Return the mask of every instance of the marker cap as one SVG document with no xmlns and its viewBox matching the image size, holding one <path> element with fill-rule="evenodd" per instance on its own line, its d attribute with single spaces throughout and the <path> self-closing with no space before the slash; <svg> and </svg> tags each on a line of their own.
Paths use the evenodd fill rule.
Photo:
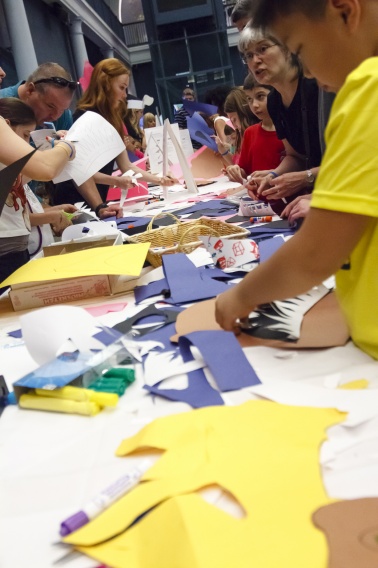
<svg viewBox="0 0 378 568">
<path fill-rule="evenodd" d="M 61 523 L 60 530 L 60 535 L 63 537 L 77 530 L 89 522 L 90 519 L 88 517 L 83 511 L 79 511 L 79 512 L 73 515 Z"/>
</svg>

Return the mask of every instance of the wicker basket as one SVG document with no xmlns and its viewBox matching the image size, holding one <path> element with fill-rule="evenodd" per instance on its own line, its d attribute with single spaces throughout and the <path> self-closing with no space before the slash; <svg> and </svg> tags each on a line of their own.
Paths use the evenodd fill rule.
<svg viewBox="0 0 378 568">
<path fill-rule="evenodd" d="M 188 254 L 203 244 L 199 239 L 200 236 L 211 235 L 227 238 L 244 238 L 250 235 L 249 231 L 243 228 L 217 220 L 215 220 L 204 217 L 194 221 L 182 222 L 174 216 L 169 214 L 174 220 L 176 224 L 156 229 L 151 229 L 155 217 L 153 217 L 147 228 L 146 232 L 129 237 L 129 242 L 136 243 L 141 243 L 150 242 L 151 244 L 147 257 L 147 261 L 154 267 L 158 267 L 162 265 L 162 255 L 167 254 L 177 253 L 179 252 Z"/>
</svg>

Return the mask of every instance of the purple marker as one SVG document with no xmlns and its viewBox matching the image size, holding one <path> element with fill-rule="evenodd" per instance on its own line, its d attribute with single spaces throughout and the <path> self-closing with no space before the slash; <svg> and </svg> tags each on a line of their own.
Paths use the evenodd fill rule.
<svg viewBox="0 0 378 568">
<path fill-rule="evenodd" d="M 120 478 L 114 483 L 105 489 L 92 500 L 85 505 L 82 509 L 62 522 L 60 528 L 60 535 L 64 537 L 82 527 L 106 509 L 117 500 L 137 485 L 144 474 L 151 466 L 156 461 L 152 458 L 146 458 L 140 464 L 132 469 L 125 475 Z"/>
</svg>

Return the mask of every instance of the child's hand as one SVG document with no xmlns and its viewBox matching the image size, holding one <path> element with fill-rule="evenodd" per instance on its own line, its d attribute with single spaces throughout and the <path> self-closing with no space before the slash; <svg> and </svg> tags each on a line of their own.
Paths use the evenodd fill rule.
<svg viewBox="0 0 378 568">
<path fill-rule="evenodd" d="M 61 236 L 61 235 L 65 228 L 66 228 L 71 225 L 72 225 L 72 223 L 68 216 L 64 214 L 64 211 L 60 210 L 62 211 L 56 211 L 52 212 L 53 214 L 53 221 L 51 222 L 51 226 L 53 231 L 56 236 Z"/>
<path fill-rule="evenodd" d="M 306 217 L 310 209 L 311 195 L 306 195 L 304 196 L 299 196 L 285 207 L 281 214 L 281 217 L 288 218 L 290 224 L 294 224 L 294 222 L 298 219 Z"/>
<path fill-rule="evenodd" d="M 130 176 L 114 176 L 114 182 L 115 186 L 120 188 L 123 189 L 128 189 L 134 186 Z"/>
<path fill-rule="evenodd" d="M 98 218 L 103 219 L 110 217 L 114 217 L 119 218 L 123 217 L 123 210 L 122 208 L 119 204 L 115 203 L 113 204 L 109 204 L 105 209 L 105 207 L 100 209 L 98 213 Z"/>
<path fill-rule="evenodd" d="M 216 300 L 215 311 L 215 317 L 218 324 L 226 331 L 232 331 L 236 334 L 240 334 L 240 327 L 236 320 L 247 317 L 253 310 L 255 306 L 249 306 L 245 298 L 244 299 L 240 293 L 239 288 L 240 287 L 236 286 L 218 296 Z"/>
<path fill-rule="evenodd" d="M 231 181 L 237 182 L 242 184 L 244 180 L 242 175 L 241 168 L 237 165 L 231 165 L 233 166 L 228 166 L 226 169 L 226 174 L 230 180 Z"/>
<path fill-rule="evenodd" d="M 159 185 L 164 186 L 169 186 L 173 185 L 180 184 L 180 181 L 176 178 L 170 175 L 165 175 L 167 176 L 163 176 L 160 178 Z"/>
</svg>

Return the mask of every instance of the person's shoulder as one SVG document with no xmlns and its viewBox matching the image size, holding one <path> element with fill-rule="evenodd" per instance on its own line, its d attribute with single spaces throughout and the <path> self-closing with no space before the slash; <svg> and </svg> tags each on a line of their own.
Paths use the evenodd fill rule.
<svg viewBox="0 0 378 568">
<path fill-rule="evenodd" d="M 319 88 L 316 79 L 302 76 L 300 83 L 302 87 L 306 93 L 314 93 L 318 96 Z"/>
<path fill-rule="evenodd" d="M 252 137 L 256 136 L 261 128 L 261 122 L 259 122 L 257 123 L 252 125 L 247 128 L 244 133 L 244 139 L 247 138 L 247 139 Z"/>
<path fill-rule="evenodd" d="M 20 85 L 24 83 L 24 81 L 20 81 L 16 84 L 2 89 L 0 89 L 0 98 L 13 97 L 17 97 L 18 99 L 18 89 Z"/>
</svg>

